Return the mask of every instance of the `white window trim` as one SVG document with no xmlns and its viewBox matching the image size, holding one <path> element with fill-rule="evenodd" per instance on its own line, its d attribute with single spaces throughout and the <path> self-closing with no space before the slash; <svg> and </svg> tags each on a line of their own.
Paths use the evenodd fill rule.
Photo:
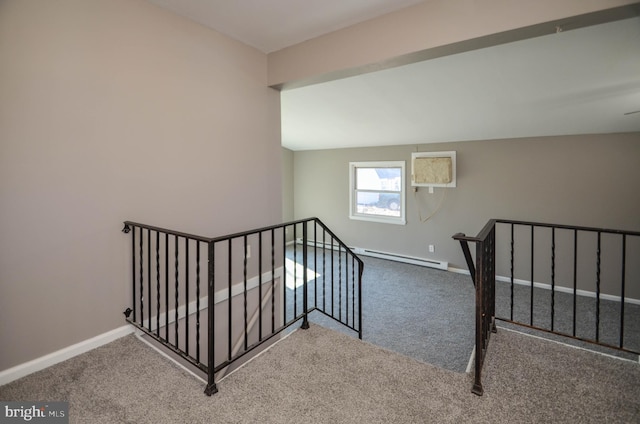
<svg viewBox="0 0 640 424">
<path fill-rule="evenodd" d="M 402 225 L 406 225 L 406 184 L 405 161 L 373 161 L 369 162 L 349 162 L 349 219 L 381 223 Z M 402 181 L 401 186 L 401 217 L 392 217 L 376 216 L 364 214 L 358 214 L 355 210 L 356 203 L 355 200 L 356 193 L 355 186 L 355 169 L 362 167 L 374 167 L 383 168 L 387 167 L 401 168 L 401 177 Z"/>
</svg>

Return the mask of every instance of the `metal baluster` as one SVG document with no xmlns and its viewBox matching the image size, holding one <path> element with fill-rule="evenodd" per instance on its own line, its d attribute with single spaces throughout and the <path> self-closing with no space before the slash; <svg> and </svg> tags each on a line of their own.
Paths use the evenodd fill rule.
<svg viewBox="0 0 640 424">
<path fill-rule="evenodd" d="M 491 263 L 490 262 L 490 246 L 491 240 L 488 238 L 484 244 L 483 262 L 484 260 L 484 272 L 483 276 L 484 280 L 483 289 L 484 302 L 483 325 L 483 349 L 486 349 L 488 344 L 489 323 L 490 317 L 490 304 L 489 300 L 490 284 Z"/>
<path fill-rule="evenodd" d="M 140 266 L 140 326 L 144 326 L 144 277 L 143 250 L 143 246 L 144 230 L 140 227 L 140 235 L 139 252 L 140 258 L 139 256 Z"/>
<path fill-rule="evenodd" d="M 574 229 L 574 241 L 573 276 L 573 326 L 572 333 L 573 337 L 576 337 L 577 317 L 577 256 L 578 252 L 577 237 L 577 229 Z"/>
<path fill-rule="evenodd" d="M 201 242 L 196 240 L 196 359 L 199 364 L 200 362 L 200 300 L 200 246 Z"/>
<path fill-rule="evenodd" d="M 363 264 L 359 261 L 358 274 L 358 334 L 360 341 L 363 337 L 362 316 L 362 286 Z"/>
<path fill-rule="evenodd" d="M 275 231 L 272 227 L 271 232 L 271 333 L 275 332 Z M 284 284 L 281 280 L 281 286 L 284 287 Z"/>
<path fill-rule="evenodd" d="M 136 297 L 137 293 L 136 292 L 136 283 L 135 285 L 136 277 L 136 260 L 135 256 L 136 240 L 135 235 L 136 229 L 135 225 L 132 229 L 132 263 L 133 267 L 132 276 L 133 288 L 132 292 L 133 316 L 133 322 L 136 322 L 136 309 L 135 305 L 137 300 Z"/>
<path fill-rule="evenodd" d="M 286 254 L 287 236 L 286 238 L 287 227 L 285 226 L 283 230 L 282 239 L 283 240 L 282 247 L 283 256 L 282 263 L 282 269 L 283 271 L 281 285 L 282 283 L 283 301 L 282 307 L 283 311 L 283 325 L 287 324 L 287 288 L 286 281 L 287 277 L 286 262 Z"/>
<path fill-rule="evenodd" d="M 258 290 L 259 294 L 258 307 L 258 312 L 259 316 L 258 323 L 258 329 L 259 335 L 258 340 L 262 342 L 262 323 L 263 319 L 262 312 L 262 302 L 263 298 L 262 287 L 263 283 L 262 278 L 262 231 L 258 235 L 258 275 L 259 283 Z"/>
<path fill-rule="evenodd" d="M 160 238 L 159 231 L 156 231 L 156 295 L 157 293 L 156 300 L 157 301 L 156 308 L 156 334 L 159 338 L 160 334 L 160 311 L 161 297 L 160 293 L 161 289 L 160 282 L 160 265 L 159 246 Z"/>
<path fill-rule="evenodd" d="M 551 331 L 554 331 L 554 323 L 555 301 L 555 248 L 556 250 L 555 241 L 555 227 L 552 227 L 552 237 L 551 268 Z"/>
<path fill-rule="evenodd" d="M 189 308 L 189 244 L 189 239 L 185 237 L 185 353 L 189 356 L 189 317 L 190 313 Z"/>
<path fill-rule="evenodd" d="M 304 221 L 302 229 L 303 229 L 303 275 L 303 321 L 301 327 L 303 329 L 309 329 L 308 316 L 308 277 L 307 273 L 308 261 L 308 227 L 308 221 Z"/>
<path fill-rule="evenodd" d="M 317 264 L 317 245 L 318 241 L 317 236 L 317 223 L 314 219 L 313 222 L 312 220 L 314 227 L 314 271 L 313 269 L 314 275 L 314 307 L 318 307 L 317 301 L 318 295 L 317 288 L 318 290 L 317 283 L 317 269 L 318 271 Z"/>
<path fill-rule="evenodd" d="M 152 313 L 152 303 L 151 280 L 151 230 L 147 228 L 147 285 L 148 291 L 147 289 L 148 301 L 148 320 L 147 327 L 149 331 L 151 331 Z"/>
<path fill-rule="evenodd" d="M 339 244 L 338 247 L 338 262 L 339 266 L 338 287 L 339 313 L 338 313 L 340 323 L 342 320 L 342 248 Z"/>
<path fill-rule="evenodd" d="M 349 263 L 348 259 L 349 257 L 348 253 L 349 253 L 345 248 L 345 308 L 346 322 L 348 325 L 349 317 Z"/>
<path fill-rule="evenodd" d="M 334 239 L 332 235 L 331 237 L 331 259 L 330 263 L 331 273 L 331 317 L 335 317 L 334 311 L 335 301 L 335 296 L 334 273 Z"/>
<path fill-rule="evenodd" d="M 175 280 L 175 318 L 174 327 L 175 343 L 175 347 L 178 348 L 179 344 L 179 316 L 178 312 L 179 304 L 179 240 L 179 236 L 174 236 L 174 240 L 175 250 L 174 254 Z"/>
<path fill-rule="evenodd" d="M 599 334 L 600 312 L 600 296 L 601 274 L 601 233 L 599 230 L 597 233 L 597 250 L 596 273 L 596 337 L 595 339 L 597 343 L 599 340 Z"/>
<path fill-rule="evenodd" d="M 297 311 L 297 254 L 297 226 L 298 225 L 294 224 L 293 233 L 294 231 L 293 255 L 293 284 L 294 306 L 294 319 L 298 318 Z"/>
<path fill-rule="evenodd" d="M 491 261 L 492 265 L 492 318 L 492 332 L 497 333 L 496 320 L 496 259 L 496 225 L 494 222 L 492 232 L 492 242 L 493 244 Z"/>
<path fill-rule="evenodd" d="M 247 261 L 248 251 L 247 237 L 246 234 L 243 238 L 244 255 L 243 262 L 243 299 L 244 309 L 243 313 L 244 321 L 244 350 L 246 351 L 248 347 L 248 315 L 247 311 L 248 307 L 247 295 L 247 271 L 248 259 Z"/>
<path fill-rule="evenodd" d="M 228 245 L 228 294 L 227 298 L 228 310 L 228 360 L 232 360 L 232 349 L 233 345 L 232 336 L 232 278 L 232 240 L 230 239 L 227 241 Z"/>
<path fill-rule="evenodd" d="M 513 321 L 514 319 L 514 225 L 512 222 L 510 225 L 511 236 L 510 245 L 510 320 Z"/>
<path fill-rule="evenodd" d="M 534 306 L 534 225 L 531 225 L 531 278 L 530 309 L 530 325 L 533 326 Z"/>
<path fill-rule="evenodd" d="M 351 255 L 352 261 L 352 279 L 351 277 L 352 285 L 352 319 L 351 321 L 353 326 L 355 327 L 355 266 L 356 268 L 355 261 L 355 255 Z"/>
<path fill-rule="evenodd" d="M 323 269 L 322 276 L 323 283 L 322 302 L 322 309 L 325 313 L 326 311 L 326 231 L 323 227 L 323 247 L 322 254 L 323 258 L 322 269 Z"/>
<path fill-rule="evenodd" d="M 622 234 L 622 249 L 621 284 L 621 293 L 620 316 L 620 323 L 619 346 L 621 349 L 624 345 L 624 324 L 625 302 L 626 263 L 626 234 Z"/>
<path fill-rule="evenodd" d="M 165 339 L 168 343 L 169 337 L 169 276 L 169 234 L 165 232 Z"/>
</svg>

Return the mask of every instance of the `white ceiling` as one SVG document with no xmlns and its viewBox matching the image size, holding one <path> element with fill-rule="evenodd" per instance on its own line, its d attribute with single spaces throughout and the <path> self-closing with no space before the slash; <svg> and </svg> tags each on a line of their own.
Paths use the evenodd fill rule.
<svg viewBox="0 0 640 424">
<path fill-rule="evenodd" d="M 269 53 L 372 18 L 422 2 L 424 0 L 147 0 L 153 3 L 214 29 L 232 38 L 239 40 L 264 52 Z"/>
<path fill-rule="evenodd" d="M 574 134 L 640 132 L 640 113 L 631 113 L 640 110 L 640 18 L 636 17 L 458 54 L 282 92 L 282 145 L 293 150 L 301 150 L 509 138 Z M 148 0 L 268 53 L 371 18 L 421 2 L 415 0 Z"/>
<path fill-rule="evenodd" d="M 301 150 L 512 138 L 559 135 L 628 132 L 640 132 L 640 113 L 624 115 L 629 112 L 640 111 L 640 18 L 633 18 L 439 58 L 390 69 L 282 92 L 282 145 L 293 150 Z"/>
</svg>

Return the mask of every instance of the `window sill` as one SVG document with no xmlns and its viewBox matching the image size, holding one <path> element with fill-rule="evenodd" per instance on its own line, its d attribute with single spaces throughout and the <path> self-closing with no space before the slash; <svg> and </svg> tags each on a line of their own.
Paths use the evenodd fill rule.
<svg viewBox="0 0 640 424">
<path fill-rule="evenodd" d="M 353 220 L 367 221 L 372 222 L 388 224 L 402 225 L 406 225 L 406 220 L 403 218 L 389 218 L 372 216 L 358 215 L 354 215 L 352 214 L 348 217 Z"/>
</svg>

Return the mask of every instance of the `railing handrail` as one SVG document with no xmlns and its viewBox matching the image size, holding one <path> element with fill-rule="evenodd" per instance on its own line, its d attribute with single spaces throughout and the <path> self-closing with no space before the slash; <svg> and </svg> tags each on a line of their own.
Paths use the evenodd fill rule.
<svg viewBox="0 0 640 424">
<path fill-rule="evenodd" d="M 167 234 L 207 243 L 213 240 L 208 237 L 181 232 L 160 227 L 144 224 L 139 223 L 131 221 L 124 221 L 125 229 L 129 226 L 132 226 L 148 230 L 160 232 L 164 234 Z"/>
<path fill-rule="evenodd" d="M 314 220 L 331 236 L 333 240 L 337 242 L 337 244 L 350 254 L 358 263 L 362 269 L 364 263 L 361 258 L 360 258 L 354 253 L 352 249 L 338 238 L 333 231 L 332 231 L 318 218 L 309 218 L 310 220 Z"/>
<path fill-rule="evenodd" d="M 250 235 L 268 231 L 284 227 L 291 226 L 302 223 L 309 222 L 314 220 L 318 220 L 318 218 L 312 217 L 313 218 L 308 218 L 286 222 L 258 228 L 250 230 L 239 232 L 226 235 L 214 237 L 210 239 L 213 242 L 217 242 L 226 241 L 231 239 L 238 238 Z"/>
<path fill-rule="evenodd" d="M 476 236 L 468 236 L 463 233 L 456 233 L 452 238 L 459 241 L 464 241 L 479 242 L 484 241 L 489 235 L 493 227 L 497 220 L 493 219 L 490 219 Z"/>
<path fill-rule="evenodd" d="M 341 240 L 317 217 L 311 217 L 262 227 L 250 230 L 214 237 L 207 237 L 168 229 L 141 223 L 130 221 L 124 221 L 125 226 L 129 225 L 150 230 L 164 233 L 207 243 L 214 242 L 214 243 L 255 234 L 293 225 L 314 221 L 323 227 L 336 243 L 352 254 L 359 263 L 363 264 L 362 260 L 354 254 L 351 248 Z"/>
<path fill-rule="evenodd" d="M 558 224 L 534 222 L 517 220 L 501 219 L 495 219 L 491 220 L 497 223 L 513 224 L 516 225 L 532 226 L 551 228 L 573 230 L 595 232 L 614 234 L 637 236 L 640 236 L 640 232 L 634 231 L 616 229 L 581 226 L 562 224 Z"/>
<path fill-rule="evenodd" d="M 494 223 L 500 223 L 518 225 L 572 230 L 604 233 L 635 236 L 640 236 L 640 232 L 636 231 L 625 230 L 606 228 L 591 227 L 585 226 L 579 226 L 564 224 L 556 224 L 517 220 L 505 219 L 490 219 L 476 236 L 469 236 L 463 233 L 455 233 L 452 238 L 459 241 L 479 242 L 485 239 Z"/>
</svg>

